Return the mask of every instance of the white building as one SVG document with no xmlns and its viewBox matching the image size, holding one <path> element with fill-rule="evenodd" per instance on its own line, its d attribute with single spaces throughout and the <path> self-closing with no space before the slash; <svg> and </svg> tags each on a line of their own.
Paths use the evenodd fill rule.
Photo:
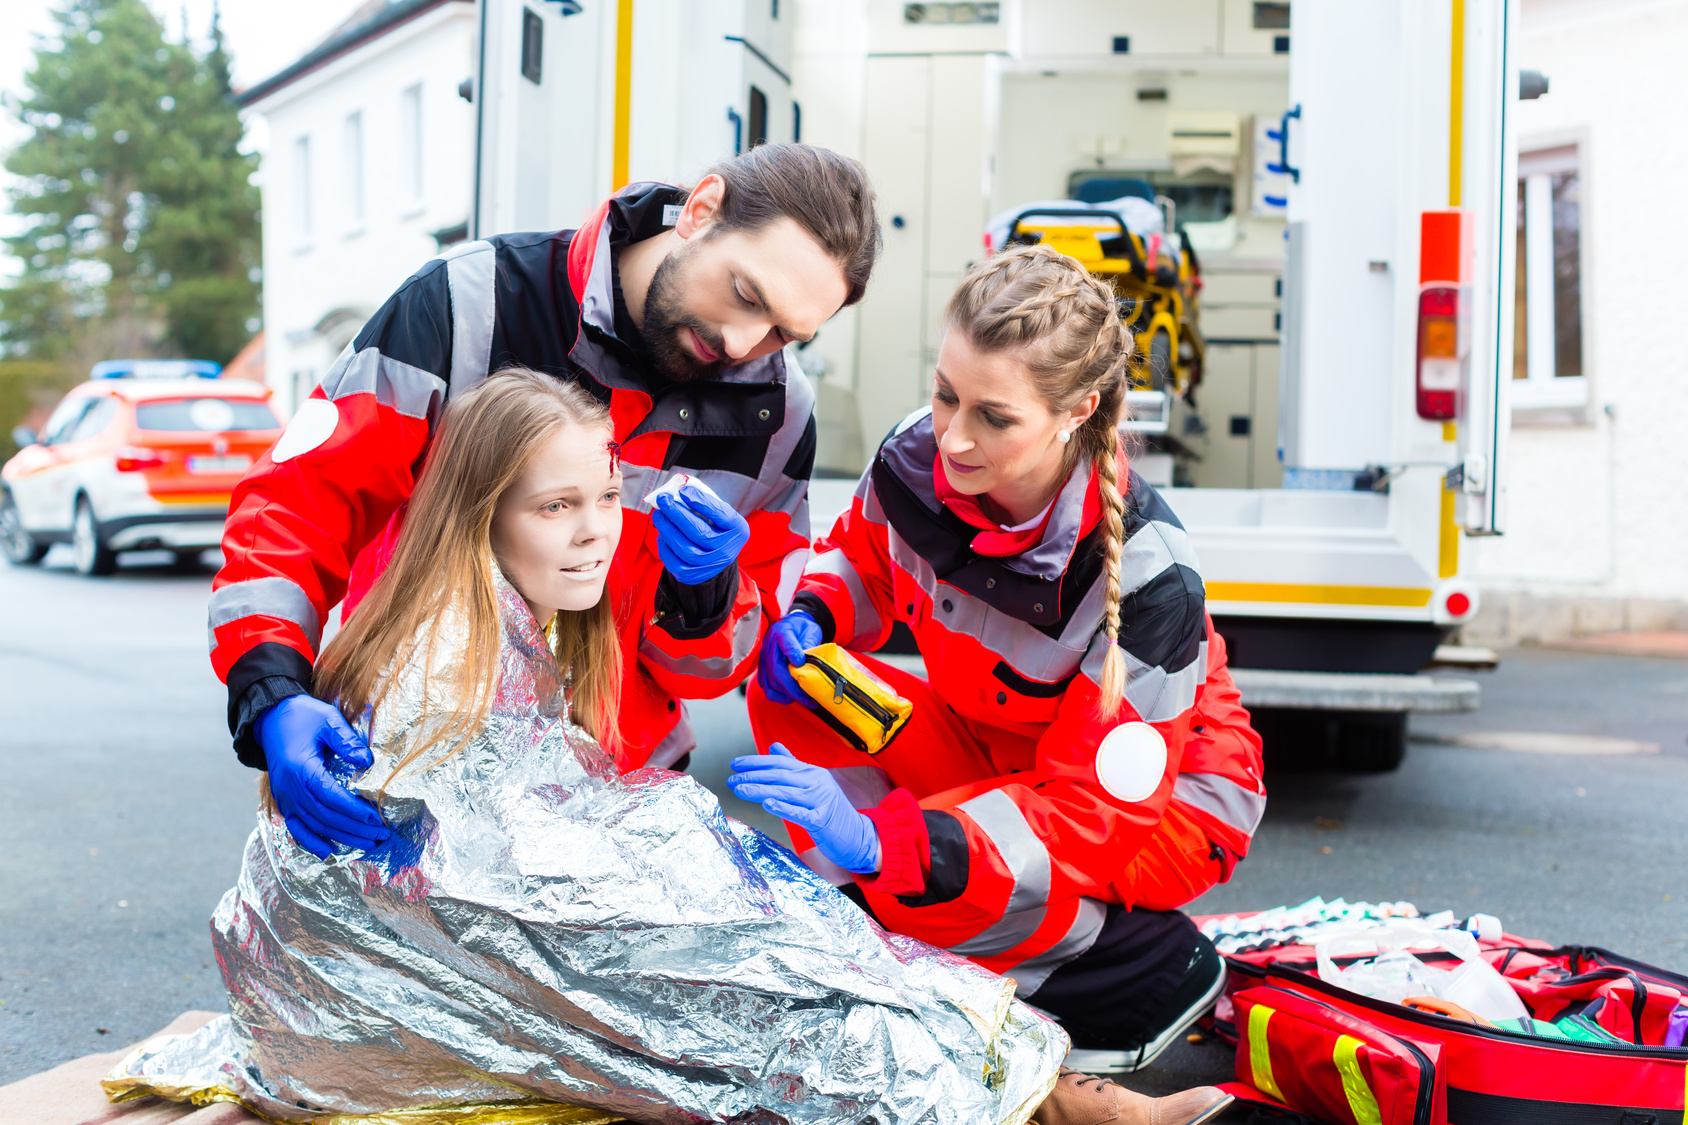
<svg viewBox="0 0 1688 1125">
<path fill-rule="evenodd" d="M 636 3 L 488 0 L 483 9 L 472 0 L 368 0 L 323 42 L 291 66 L 242 93 L 243 106 L 266 119 L 269 140 L 262 164 L 264 292 L 268 379 L 285 411 L 305 397 L 360 326 L 409 274 L 454 241 L 492 233 L 573 227 L 614 189 L 636 180 L 688 183 L 715 161 L 765 140 L 791 140 L 800 128 L 800 111 L 790 96 L 791 18 L 782 19 L 779 0 L 640 0 Z M 477 152 L 477 114 L 487 122 Z"/>
<path fill-rule="evenodd" d="M 269 138 L 261 169 L 267 379 L 286 413 L 307 396 L 333 359 L 382 301 L 414 270 L 446 245 L 467 236 L 473 186 L 474 112 L 457 87 L 475 74 L 476 8 L 472 0 L 377 0 L 363 5 L 322 43 L 286 69 L 242 93 L 243 106 L 266 119 Z"/>
<path fill-rule="evenodd" d="M 1510 513 L 1504 537 L 1467 542 L 1484 592 L 1484 610 L 1466 637 L 1507 642 L 1546 641 L 1595 632 L 1688 627 L 1688 395 L 1688 352 L 1682 343 L 1683 264 L 1688 258 L 1688 226 L 1669 203 L 1670 185 L 1688 180 L 1688 146 L 1681 141 L 1678 109 L 1688 91 L 1680 50 L 1688 40 L 1688 4 L 1680 0 L 1523 0 L 1519 63 L 1549 77 L 1549 93 L 1519 107 L 1520 293 L 1510 466 Z"/>
</svg>

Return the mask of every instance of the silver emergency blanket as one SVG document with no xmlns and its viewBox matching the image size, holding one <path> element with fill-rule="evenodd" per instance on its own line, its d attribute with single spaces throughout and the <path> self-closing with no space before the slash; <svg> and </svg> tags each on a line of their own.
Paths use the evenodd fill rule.
<svg viewBox="0 0 1688 1125">
<path fill-rule="evenodd" d="M 685 775 L 654 769 L 618 776 L 605 750 L 568 718 L 555 665 L 530 611 L 501 580 L 502 674 L 489 721 L 450 758 L 437 750 L 380 789 L 415 733 L 437 719 L 464 643 L 442 643 L 432 670 L 413 660 L 369 726 L 375 765 L 351 786 L 379 803 L 395 837 L 379 850 L 320 861 L 296 845 L 279 818 L 262 816 L 246 847 L 239 884 L 224 895 L 211 926 L 232 1012 L 193 1034 L 138 1048 L 105 1082 L 114 1099 L 151 1093 L 237 1100 L 272 1120 L 346 1120 L 432 1106 L 447 1111 L 428 1120 L 615 1120 L 607 1115 L 521 1115 L 491 1107 L 534 1098 L 593 1108 L 640 1122 L 1023 1123 L 1051 1088 L 1068 1044 L 1061 1029 L 1013 997 L 1013 982 L 911 938 L 889 934 L 772 840 L 725 816 L 716 798 Z"/>
</svg>

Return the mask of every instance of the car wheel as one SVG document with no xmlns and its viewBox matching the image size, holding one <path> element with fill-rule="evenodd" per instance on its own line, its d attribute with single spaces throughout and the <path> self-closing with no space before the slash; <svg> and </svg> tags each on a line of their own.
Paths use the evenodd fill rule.
<svg viewBox="0 0 1688 1125">
<path fill-rule="evenodd" d="M 88 576 L 109 575 L 115 567 L 116 555 L 105 543 L 101 530 L 95 518 L 90 501 L 84 496 L 78 498 L 72 532 L 72 543 L 74 564 L 77 571 Z"/>
<path fill-rule="evenodd" d="M 39 541 L 24 528 L 19 510 L 12 495 L 7 492 L 0 495 L 0 551 L 12 565 L 29 565 L 37 563 L 46 555 L 50 545 Z"/>
</svg>

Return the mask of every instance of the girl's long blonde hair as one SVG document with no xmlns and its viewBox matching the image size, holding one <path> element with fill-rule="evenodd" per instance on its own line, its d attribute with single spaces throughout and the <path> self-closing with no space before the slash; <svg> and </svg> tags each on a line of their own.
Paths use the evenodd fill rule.
<svg viewBox="0 0 1688 1125">
<path fill-rule="evenodd" d="M 415 659 L 431 669 L 443 619 L 452 614 L 467 628 L 456 638 L 467 644 L 462 683 L 440 685 L 457 700 L 445 722 L 421 723 L 422 734 L 406 751 L 393 776 L 436 746 L 464 742 L 481 729 L 496 693 L 502 630 L 493 573 L 492 521 L 501 497 L 517 481 L 540 446 L 565 425 L 603 430 L 606 443 L 612 437 L 608 409 L 580 386 L 521 368 L 505 368 L 449 404 L 427 459 L 390 564 L 344 627 L 319 656 L 314 675 L 315 692 L 357 723 L 367 705 L 379 709 L 404 664 Z M 579 612 L 559 611 L 554 624 L 554 654 L 560 670 L 572 675 L 572 711 L 576 721 L 613 752 L 622 657 L 607 593 L 593 608 Z"/>
<path fill-rule="evenodd" d="M 1124 535 L 1124 500 L 1121 494 L 1118 426 L 1122 418 L 1132 345 L 1129 329 L 1120 321 L 1114 291 L 1071 258 L 1045 246 L 1029 246 L 996 255 L 971 270 L 948 302 L 945 320 L 949 329 L 962 332 L 978 350 L 991 352 L 1016 351 L 1030 373 L 1039 394 L 1053 413 L 1068 411 L 1094 390 L 1101 396 L 1097 408 L 1068 443 L 1065 456 L 1068 468 L 1081 456 L 1092 458 L 1098 476 L 1106 560 L 1104 626 L 1109 644 L 1102 671 L 1100 709 L 1105 715 L 1117 709 L 1123 699 L 1126 675 L 1124 658 L 1117 642 L 1120 628 L 1120 566 Z"/>
</svg>

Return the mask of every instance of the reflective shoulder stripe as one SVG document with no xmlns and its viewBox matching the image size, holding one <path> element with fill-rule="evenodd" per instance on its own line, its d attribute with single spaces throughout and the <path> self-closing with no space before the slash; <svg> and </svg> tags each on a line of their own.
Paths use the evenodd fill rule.
<svg viewBox="0 0 1688 1125">
<path fill-rule="evenodd" d="M 444 380 L 429 372 L 384 355 L 376 348 L 370 347 L 359 351 L 344 353 L 323 378 L 322 387 L 325 397 L 334 402 L 355 394 L 374 394 L 380 404 L 408 417 L 435 421 L 442 410 L 447 388 Z"/>
<path fill-rule="evenodd" d="M 957 808 L 968 815 L 988 837 L 1009 869 L 1015 884 L 1003 913 L 1009 914 L 1046 907 L 1051 885 L 1051 860 L 1047 849 L 1031 828 L 1018 806 L 1000 789 L 995 789 L 960 804 Z"/>
<path fill-rule="evenodd" d="M 851 599 L 854 625 L 852 640 L 877 635 L 881 625 L 881 620 L 858 572 L 842 550 L 833 549 L 814 555 L 807 564 L 806 573 L 832 575 L 842 580 Z"/>
<path fill-rule="evenodd" d="M 1208 641 L 1199 641 L 1196 659 L 1175 671 L 1147 664 L 1122 647 L 1127 676 L 1124 697 L 1143 721 L 1153 723 L 1171 721 L 1195 705 L 1198 690 L 1206 681 Z M 1081 665 L 1084 675 L 1099 686 L 1105 657 L 1110 644 L 1103 632 L 1094 637 Z"/>
<path fill-rule="evenodd" d="M 1171 797 L 1207 814 L 1250 837 L 1254 835 L 1263 816 L 1267 800 L 1266 795 L 1245 787 L 1237 782 L 1220 774 L 1204 773 L 1180 773 L 1175 782 Z"/>
<path fill-rule="evenodd" d="M 1281 1103 L 1285 1100 L 1273 1074 L 1269 1051 L 1268 1024 L 1275 1010 L 1257 1003 L 1250 1011 L 1248 1030 L 1250 1066 L 1253 1086 Z"/>
<path fill-rule="evenodd" d="M 1022 998 L 1030 998 L 1054 971 L 1087 951 L 1097 940 L 1107 916 L 1107 904 L 1097 899 L 1082 896 L 1078 901 L 1074 920 L 1067 932 L 1054 946 L 1004 972 L 1016 981 L 1016 994 Z"/>
<path fill-rule="evenodd" d="M 246 617 L 261 615 L 288 621 L 298 625 L 313 648 L 320 642 L 321 633 L 320 618 L 308 595 L 300 586 L 285 577 L 274 576 L 231 583 L 213 591 L 208 604 L 208 625 L 211 632 L 210 647 L 216 649 L 215 629 Z"/>
<path fill-rule="evenodd" d="M 1333 1060 L 1340 1075 L 1345 1095 L 1356 1125 L 1382 1125 L 1380 1107 L 1364 1076 L 1358 1057 L 1361 1041 L 1351 1036 L 1343 1035 L 1338 1037 L 1333 1053 Z"/>
<path fill-rule="evenodd" d="M 454 247 L 441 256 L 446 260 L 453 319 L 452 360 L 449 391 L 454 397 L 484 380 L 488 374 L 496 305 L 495 292 L 496 248 L 484 241 L 473 241 Z"/>
</svg>

